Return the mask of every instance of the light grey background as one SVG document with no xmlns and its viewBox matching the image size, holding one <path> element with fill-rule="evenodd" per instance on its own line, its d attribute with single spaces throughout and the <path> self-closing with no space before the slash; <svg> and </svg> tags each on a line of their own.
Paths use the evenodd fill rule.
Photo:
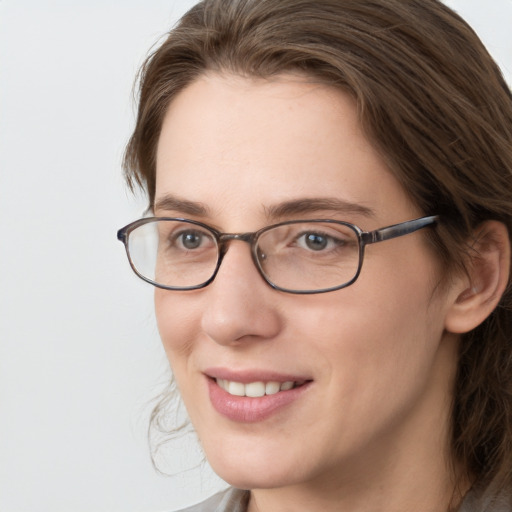
<svg viewBox="0 0 512 512">
<path fill-rule="evenodd" d="M 152 289 L 131 275 L 121 244 L 115 240 L 115 229 L 140 216 L 145 205 L 143 198 L 131 196 L 124 187 L 119 162 L 134 119 L 130 93 L 136 71 L 150 47 L 193 2 L 184 0 L 92 0 L 77 3 L 63 0 L 0 0 L 0 512 L 167 511 L 199 500 L 223 485 L 206 469 L 194 469 L 173 477 L 163 477 L 152 470 L 146 440 L 146 427 L 152 399 L 161 390 L 168 376 L 167 363 L 160 347 L 152 311 Z M 512 0 L 452 0 L 446 3 L 454 7 L 474 26 L 512 83 Z M 196 447 L 189 439 L 175 447 L 176 455 L 167 468 L 176 472 L 199 461 Z"/>
</svg>

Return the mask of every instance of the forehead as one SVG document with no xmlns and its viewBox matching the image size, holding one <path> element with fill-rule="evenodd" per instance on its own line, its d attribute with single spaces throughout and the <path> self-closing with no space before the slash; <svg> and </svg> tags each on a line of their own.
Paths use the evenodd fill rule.
<svg viewBox="0 0 512 512">
<path fill-rule="evenodd" d="M 404 193 L 362 131 L 353 98 L 341 91 L 294 75 L 284 75 L 268 80 L 216 75 L 202 77 L 182 91 L 171 104 L 164 120 L 157 152 L 156 200 L 168 194 L 205 205 L 210 214 L 236 216 L 248 211 L 262 210 L 280 202 L 304 198 L 333 198 L 373 209 L 383 206 L 388 199 L 400 203 L 406 202 Z"/>
</svg>

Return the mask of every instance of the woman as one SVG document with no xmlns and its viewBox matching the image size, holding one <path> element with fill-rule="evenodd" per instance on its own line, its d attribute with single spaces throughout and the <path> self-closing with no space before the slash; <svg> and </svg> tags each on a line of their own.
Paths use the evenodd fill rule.
<svg viewBox="0 0 512 512">
<path fill-rule="evenodd" d="M 151 216 L 119 230 L 134 271 L 155 286 L 155 306 L 160 333 L 179 391 L 210 464 L 234 488 L 188 510 L 247 511 L 323 510 L 380 511 L 512 510 L 512 336 L 510 275 L 512 214 L 512 97 L 497 67 L 466 23 L 437 0 L 206 0 L 190 10 L 142 69 L 138 120 L 125 157 L 128 182 L 141 184 L 148 193 Z"/>
</svg>

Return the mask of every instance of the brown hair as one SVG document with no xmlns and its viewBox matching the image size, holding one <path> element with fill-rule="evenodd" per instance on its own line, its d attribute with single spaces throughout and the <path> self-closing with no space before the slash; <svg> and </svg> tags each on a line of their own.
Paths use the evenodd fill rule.
<svg viewBox="0 0 512 512">
<path fill-rule="evenodd" d="M 502 221 L 512 233 L 512 95 L 499 70 L 472 29 L 456 14 L 437 0 L 205 0 L 189 10 L 166 40 L 147 60 L 141 71 L 139 111 L 136 126 L 126 151 L 124 164 L 130 185 L 138 184 L 146 188 L 152 207 L 155 191 L 155 154 L 162 123 L 167 107 L 175 95 L 207 70 L 267 78 L 285 72 L 301 72 L 322 82 L 341 88 L 356 97 L 362 126 L 404 188 L 425 214 L 440 214 L 443 220 L 431 235 L 437 252 L 448 269 L 460 267 L 467 241 L 478 224 L 489 219 Z M 452 440 L 453 455 L 482 486 L 493 482 L 498 488 L 512 490 L 512 289 L 510 283 L 498 307 L 482 325 L 462 338 L 453 409 Z"/>
</svg>

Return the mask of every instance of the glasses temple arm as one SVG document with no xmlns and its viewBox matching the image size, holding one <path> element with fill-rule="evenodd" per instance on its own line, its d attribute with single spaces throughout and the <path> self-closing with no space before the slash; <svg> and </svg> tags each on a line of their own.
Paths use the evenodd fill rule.
<svg viewBox="0 0 512 512">
<path fill-rule="evenodd" d="M 370 244 L 392 239 L 412 233 L 427 226 L 435 224 L 439 219 L 438 214 L 404 222 L 381 228 L 370 232 L 363 232 L 362 237 L 364 244 Z"/>
</svg>

